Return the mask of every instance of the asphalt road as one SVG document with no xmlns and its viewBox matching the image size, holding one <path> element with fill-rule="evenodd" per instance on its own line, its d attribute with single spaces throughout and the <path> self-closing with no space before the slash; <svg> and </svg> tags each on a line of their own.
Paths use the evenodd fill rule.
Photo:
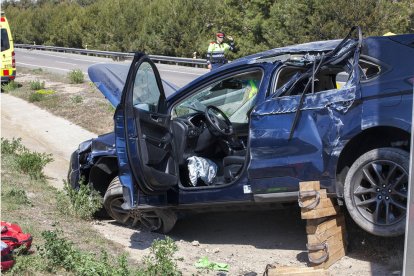
<svg viewBox="0 0 414 276">
<path fill-rule="evenodd" d="M 110 58 L 106 58 L 56 52 L 35 50 L 21 49 L 15 48 L 16 56 L 17 71 L 18 67 L 37 68 L 41 68 L 44 70 L 59 74 L 65 75 L 73 69 L 81 69 L 87 76 L 87 69 L 90 65 L 100 63 L 112 63 L 130 65 L 131 60 L 121 61 L 114 61 Z M 175 84 L 181 87 L 209 71 L 207 69 L 181 66 L 161 64 L 156 64 L 162 78 Z"/>
</svg>

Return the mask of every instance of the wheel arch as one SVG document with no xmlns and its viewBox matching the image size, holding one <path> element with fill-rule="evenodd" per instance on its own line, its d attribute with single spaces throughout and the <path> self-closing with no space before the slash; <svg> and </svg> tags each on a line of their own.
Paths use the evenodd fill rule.
<svg viewBox="0 0 414 276">
<path fill-rule="evenodd" d="M 346 176 L 349 169 L 352 165 L 360 156 L 369 151 L 377 148 L 386 147 L 393 147 L 402 149 L 408 151 L 410 150 L 410 133 L 400 128 L 388 126 L 376 126 L 362 131 L 351 139 L 347 143 L 342 150 L 337 162 L 336 171 L 336 193 L 339 198 L 343 198 L 344 186 Z"/>
<path fill-rule="evenodd" d="M 107 189 L 113 178 L 118 175 L 118 166 L 117 157 L 105 156 L 99 158 L 90 171 L 89 178 L 89 184 L 103 196 L 104 196 Z"/>
</svg>

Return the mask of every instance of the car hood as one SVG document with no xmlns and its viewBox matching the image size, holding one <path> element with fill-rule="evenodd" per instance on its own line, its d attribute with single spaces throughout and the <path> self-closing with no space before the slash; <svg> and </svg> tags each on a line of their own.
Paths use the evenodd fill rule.
<svg viewBox="0 0 414 276">
<path fill-rule="evenodd" d="M 88 74 L 90 79 L 115 108 L 120 102 L 122 93 L 129 71 L 130 65 L 110 64 L 96 64 L 88 67 Z M 162 80 L 164 90 L 166 97 L 173 94 L 177 91 L 179 87 L 174 84 L 164 80 Z"/>
</svg>

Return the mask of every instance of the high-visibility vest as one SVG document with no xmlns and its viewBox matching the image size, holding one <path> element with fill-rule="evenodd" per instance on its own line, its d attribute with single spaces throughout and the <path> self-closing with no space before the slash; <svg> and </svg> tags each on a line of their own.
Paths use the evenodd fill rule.
<svg viewBox="0 0 414 276">
<path fill-rule="evenodd" d="M 218 63 L 223 64 L 227 63 L 228 61 L 225 57 L 225 53 L 229 51 L 235 51 L 234 43 L 233 42 L 229 44 L 225 43 L 223 43 L 211 42 L 208 48 L 207 53 L 207 63 L 210 64 Z"/>
</svg>

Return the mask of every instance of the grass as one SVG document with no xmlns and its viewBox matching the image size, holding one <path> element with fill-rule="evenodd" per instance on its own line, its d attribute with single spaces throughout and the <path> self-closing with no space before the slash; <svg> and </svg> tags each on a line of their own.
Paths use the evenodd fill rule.
<svg viewBox="0 0 414 276">
<path fill-rule="evenodd" d="M 83 72 L 79 69 L 74 69 L 68 73 L 68 78 L 70 81 L 70 83 L 75 84 L 83 83 L 84 81 L 84 76 Z"/>
<path fill-rule="evenodd" d="M 21 85 L 9 94 L 21 98 L 38 106 L 56 115 L 64 118 L 77 125 L 81 126 L 90 131 L 99 134 L 113 131 L 113 117 L 114 109 L 98 90 L 89 83 L 84 83 L 80 85 L 73 85 L 65 83 L 64 77 L 55 75 L 42 70 L 35 71 L 26 69 L 19 70 L 21 77 L 31 76 L 31 79 L 35 75 L 39 82 L 45 81 L 48 87 L 47 89 L 41 89 L 35 92 L 30 88 L 30 81 L 21 81 Z"/>
<path fill-rule="evenodd" d="M 102 208 L 102 198 L 98 192 L 82 181 L 80 181 L 80 188 L 77 190 L 72 189 L 69 184 L 65 180 L 64 186 L 64 190 L 57 193 L 56 202 L 57 200 L 57 209 L 64 215 L 69 215 L 77 217 L 83 219 L 91 219 L 96 212 Z"/>
<path fill-rule="evenodd" d="M 27 254 L 15 254 L 16 265 L 9 271 L 1 273 L 5 275 L 117 275 L 180 275 L 174 257 L 177 247 L 172 239 L 157 240 L 152 244 L 149 255 L 145 256 L 142 262 L 129 259 L 122 249 L 120 245 L 107 240 L 95 231 L 91 225 L 83 220 L 76 214 L 69 212 L 62 214 L 62 210 L 68 210 L 77 208 L 90 213 L 94 210 L 91 206 L 91 196 L 94 192 L 90 190 L 88 185 L 82 185 L 78 193 L 67 187 L 64 195 L 48 184 L 45 178 L 34 178 L 15 169 L 22 152 L 38 157 L 38 153 L 29 151 L 23 146 L 20 138 L 10 140 L 1 138 L 1 169 L 2 188 L 1 192 L 2 214 L 2 220 L 20 224 L 24 233 L 31 233 L 33 237 L 32 251 Z M 29 161 L 30 166 L 29 170 L 37 170 L 43 163 L 39 165 Z M 65 195 L 69 200 L 61 201 L 56 199 Z M 50 156 L 43 152 L 41 156 Z"/>
<path fill-rule="evenodd" d="M 1 88 L 1 90 L 7 93 L 16 89 L 20 86 L 19 85 L 18 83 L 14 81 L 11 81 L 7 83 L 2 85 Z"/>
<path fill-rule="evenodd" d="M 31 90 L 40 90 L 45 88 L 45 84 L 44 80 L 43 82 L 41 82 L 38 80 L 34 81 L 32 81 L 30 82 L 30 86 Z"/>
</svg>

